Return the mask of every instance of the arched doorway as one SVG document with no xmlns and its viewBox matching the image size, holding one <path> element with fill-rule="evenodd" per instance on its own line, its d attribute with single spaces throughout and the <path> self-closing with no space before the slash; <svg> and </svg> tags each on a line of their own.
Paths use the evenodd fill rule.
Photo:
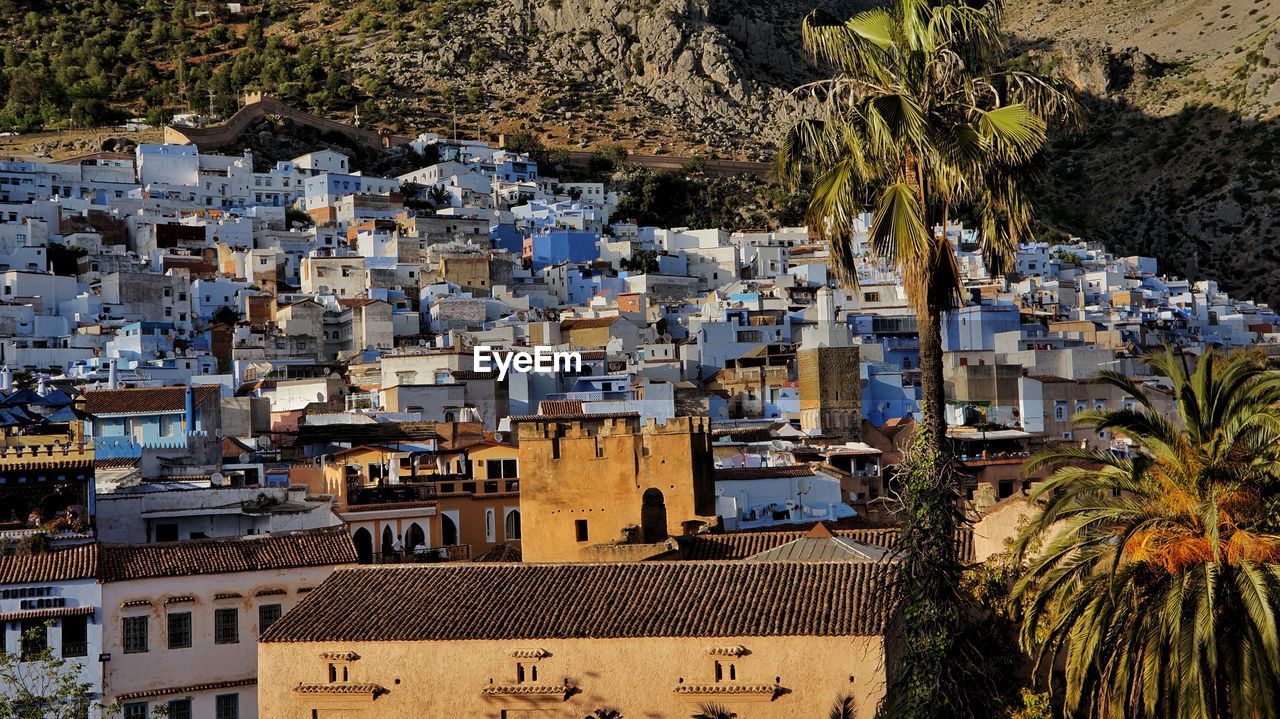
<svg viewBox="0 0 1280 719">
<path fill-rule="evenodd" d="M 444 546 L 452 546 L 458 544 L 458 528 L 452 517 L 446 514 L 440 515 L 441 521 L 441 541 Z"/>
<path fill-rule="evenodd" d="M 644 543 L 654 543 L 666 540 L 668 536 L 667 529 L 667 520 L 664 494 L 656 488 L 650 488 L 643 493 L 642 500 L 641 526 Z"/>
<path fill-rule="evenodd" d="M 368 564 L 373 562 L 373 547 L 371 533 L 366 528 L 360 528 L 354 533 L 352 538 L 359 562 L 363 564 Z"/>
<path fill-rule="evenodd" d="M 383 561 L 390 561 L 394 554 L 394 535 L 389 524 L 384 527 L 381 542 L 381 550 Z"/>
<path fill-rule="evenodd" d="M 406 534 L 406 540 L 404 544 L 406 552 L 411 552 L 419 546 L 426 546 L 425 534 L 422 528 L 416 522 L 411 524 Z"/>
<path fill-rule="evenodd" d="M 520 513 L 518 509 L 513 509 L 507 513 L 504 522 L 504 541 L 515 541 L 521 539 L 521 534 Z"/>
</svg>

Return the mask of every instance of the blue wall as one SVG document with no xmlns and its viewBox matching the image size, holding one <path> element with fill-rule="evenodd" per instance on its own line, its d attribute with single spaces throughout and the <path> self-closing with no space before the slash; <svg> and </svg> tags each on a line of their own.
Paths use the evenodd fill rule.
<svg viewBox="0 0 1280 719">
<path fill-rule="evenodd" d="M 532 246 L 532 268 L 536 270 L 567 261 L 573 263 L 589 262 L 599 258 L 599 235 L 593 232 L 574 230 L 554 230 L 533 237 Z"/>
</svg>

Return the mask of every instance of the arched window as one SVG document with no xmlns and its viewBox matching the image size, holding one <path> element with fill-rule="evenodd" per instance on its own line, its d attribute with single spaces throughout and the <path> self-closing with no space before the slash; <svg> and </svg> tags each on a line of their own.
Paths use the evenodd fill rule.
<svg viewBox="0 0 1280 719">
<path fill-rule="evenodd" d="M 520 512 L 516 508 L 507 512 L 504 522 L 504 538 L 506 541 L 519 540 L 521 537 Z"/>
<path fill-rule="evenodd" d="M 458 528 L 453 518 L 447 514 L 440 515 L 441 523 L 441 541 L 444 546 L 452 546 L 458 544 Z"/>
<path fill-rule="evenodd" d="M 667 529 L 667 516 L 664 496 L 660 489 L 650 488 L 643 493 L 642 498 L 641 529 L 643 537 L 642 541 L 651 544 L 666 540 L 668 536 Z"/>
<path fill-rule="evenodd" d="M 373 559 L 373 546 L 371 534 L 366 528 L 359 528 L 353 535 L 353 542 L 359 562 L 365 564 L 372 563 Z"/>
<path fill-rule="evenodd" d="M 394 554 L 394 535 L 389 524 L 383 529 L 381 544 L 381 550 L 384 560 L 389 560 Z"/>
</svg>

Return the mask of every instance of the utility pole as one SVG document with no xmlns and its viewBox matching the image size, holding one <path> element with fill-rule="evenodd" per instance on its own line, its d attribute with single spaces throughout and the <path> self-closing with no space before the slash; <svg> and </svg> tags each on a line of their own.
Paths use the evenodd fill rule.
<svg viewBox="0 0 1280 719">
<path fill-rule="evenodd" d="M 209 98 L 209 118 L 212 119 L 214 114 L 214 100 L 215 94 L 213 90 L 209 88 L 208 92 Z"/>
</svg>

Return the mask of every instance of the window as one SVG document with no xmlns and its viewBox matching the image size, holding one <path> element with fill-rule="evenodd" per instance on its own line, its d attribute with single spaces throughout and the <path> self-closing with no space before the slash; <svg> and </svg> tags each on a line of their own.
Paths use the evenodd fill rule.
<svg viewBox="0 0 1280 719">
<path fill-rule="evenodd" d="M 128 703 L 123 705 L 123 719 L 148 719 L 148 704 L 145 702 Z"/>
<path fill-rule="evenodd" d="M 148 618 L 144 616 L 123 618 L 123 653 L 143 653 L 148 651 Z"/>
<path fill-rule="evenodd" d="M 575 520 L 575 526 L 576 542 L 584 542 L 588 541 L 588 525 L 587 520 Z"/>
<path fill-rule="evenodd" d="M 485 524 L 486 542 L 492 542 L 496 541 L 495 530 L 495 514 L 493 509 L 490 508 L 485 510 Z"/>
<path fill-rule="evenodd" d="M 165 523 L 155 525 L 155 542 L 165 542 L 176 541 L 179 539 L 178 532 L 178 524 L 174 523 Z"/>
<path fill-rule="evenodd" d="M 520 515 L 519 510 L 513 509 L 507 512 L 504 522 L 504 537 L 506 541 L 519 540 L 521 536 Z"/>
<path fill-rule="evenodd" d="M 268 604 L 259 606 L 259 635 L 264 634 L 282 615 L 282 606 L 279 604 Z"/>
<path fill-rule="evenodd" d="M 168 614 L 167 621 L 167 632 L 168 648 L 173 649 L 192 647 L 192 612 L 186 612 L 173 612 Z"/>
<path fill-rule="evenodd" d="M 38 620 L 25 620 L 20 623 L 21 634 L 20 639 L 20 654 L 23 661 L 34 659 L 48 648 L 48 635 L 46 622 Z"/>
<path fill-rule="evenodd" d="M 214 638 L 215 644 L 231 644 L 238 643 L 238 611 L 234 608 L 215 609 L 214 624 Z"/>
<path fill-rule="evenodd" d="M 168 719 L 191 719 L 192 715 L 192 702 L 190 698 L 171 700 L 168 703 Z"/>
<path fill-rule="evenodd" d="M 238 719 L 239 713 L 239 694 L 231 694 L 217 695 L 215 699 L 215 719 Z"/>
<path fill-rule="evenodd" d="M 62 648 L 61 655 L 64 658 L 82 657 L 87 656 L 88 650 L 87 632 L 88 616 L 70 616 L 60 619 Z"/>
</svg>

